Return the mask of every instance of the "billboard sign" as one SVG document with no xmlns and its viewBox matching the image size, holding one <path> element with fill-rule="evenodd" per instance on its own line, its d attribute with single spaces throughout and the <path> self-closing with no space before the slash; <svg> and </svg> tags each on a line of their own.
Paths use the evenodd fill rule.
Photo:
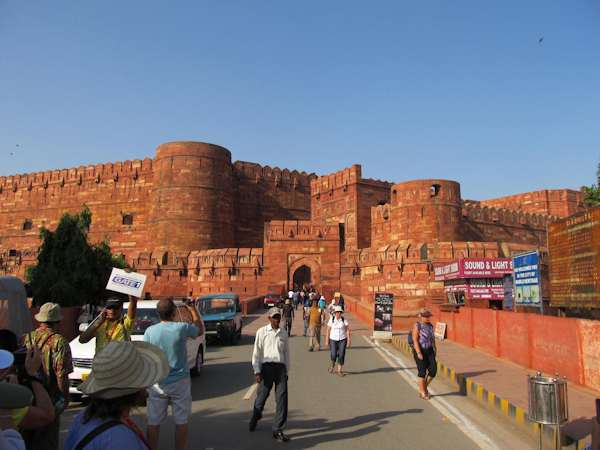
<svg viewBox="0 0 600 450">
<path fill-rule="evenodd" d="M 393 312 L 393 294 L 389 293 L 375 293 L 374 318 L 374 327 L 373 338 L 379 339 L 392 340 Z"/>
<path fill-rule="evenodd" d="M 464 278 L 502 278 L 506 275 L 512 273 L 512 260 L 509 258 L 462 258 L 447 264 L 438 266 L 434 268 L 435 280 L 440 281 Z"/>
<path fill-rule="evenodd" d="M 514 277 L 514 305 L 538 306 L 542 305 L 541 288 L 540 261 L 539 253 L 536 251 L 516 255 L 513 257 Z"/>
</svg>

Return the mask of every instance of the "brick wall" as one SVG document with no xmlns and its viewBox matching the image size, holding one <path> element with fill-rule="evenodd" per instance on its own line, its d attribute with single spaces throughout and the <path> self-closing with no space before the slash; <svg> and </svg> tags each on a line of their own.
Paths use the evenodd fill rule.
<svg viewBox="0 0 600 450">
<path fill-rule="evenodd" d="M 486 206 L 510 209 L 524 212 L 548 215 L 562 217 L 566 217 L 584 210 L 582 192 L 568 189 L 557 189 L 553 190 L 543 190 L 502 197 L 495 199 L 485 200 L 476 202 L 482 206 Z"/>
</svg>

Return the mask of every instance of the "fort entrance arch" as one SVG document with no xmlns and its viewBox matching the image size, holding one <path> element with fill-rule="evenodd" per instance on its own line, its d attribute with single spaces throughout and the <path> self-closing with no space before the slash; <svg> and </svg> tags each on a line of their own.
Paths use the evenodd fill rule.
<svg viewBox="0 0 600 450">
<path fill-rule="evenodd" d="M 320 288 L 321 274 L 321 269 L 319 261 L 315 258 L 299 257 L 301 258 L 288 262 L 288 286 L 291 290 L 295 286 L 301 287 L 305 285 L 311 285 L 318 289 Z"/>
</svg>

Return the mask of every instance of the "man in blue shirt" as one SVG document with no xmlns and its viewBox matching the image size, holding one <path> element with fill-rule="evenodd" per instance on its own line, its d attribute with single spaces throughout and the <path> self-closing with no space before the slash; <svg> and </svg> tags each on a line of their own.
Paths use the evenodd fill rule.
<svg viewBox="0 0 600 450">
<path fill-rule="evenodd" d="M 166 418 L 169 404 L 171 402 L 175 425 L 175 450 L 182 450 L 186 447 L 188 434 L 188 422 L 191 411 L 191 384 L 187 358 L 186 341 L 190 338 L 195 338 L 204 333 L 203 323 L 195 307 L 191 305 L 187 305 L 194 323 L 175 322 L 177 307 L 171 298 L 158 301 L 157 307 L 160 323 L 149 327 L 144 334 L 144 340 L 162 349 L 166 355 L 169 363 L 170 371 L 167 377 L 148 389 L 149 396 L 147 401 L 148 435 L 148 441 L 151 449 L 157 449 L 158 445 L 160 426 Z"/>
</svg>

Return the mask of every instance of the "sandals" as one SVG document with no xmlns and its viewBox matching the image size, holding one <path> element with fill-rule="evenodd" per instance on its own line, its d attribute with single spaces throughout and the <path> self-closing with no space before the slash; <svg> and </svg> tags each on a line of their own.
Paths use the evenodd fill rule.
<svg viewBox="0 0 600 450">
<path fill-rule="evenodd" d="M 428 393 L 419 393 L 420 398 L 426 400 L 430 400 L 430 397 Z"/>
</svg>

